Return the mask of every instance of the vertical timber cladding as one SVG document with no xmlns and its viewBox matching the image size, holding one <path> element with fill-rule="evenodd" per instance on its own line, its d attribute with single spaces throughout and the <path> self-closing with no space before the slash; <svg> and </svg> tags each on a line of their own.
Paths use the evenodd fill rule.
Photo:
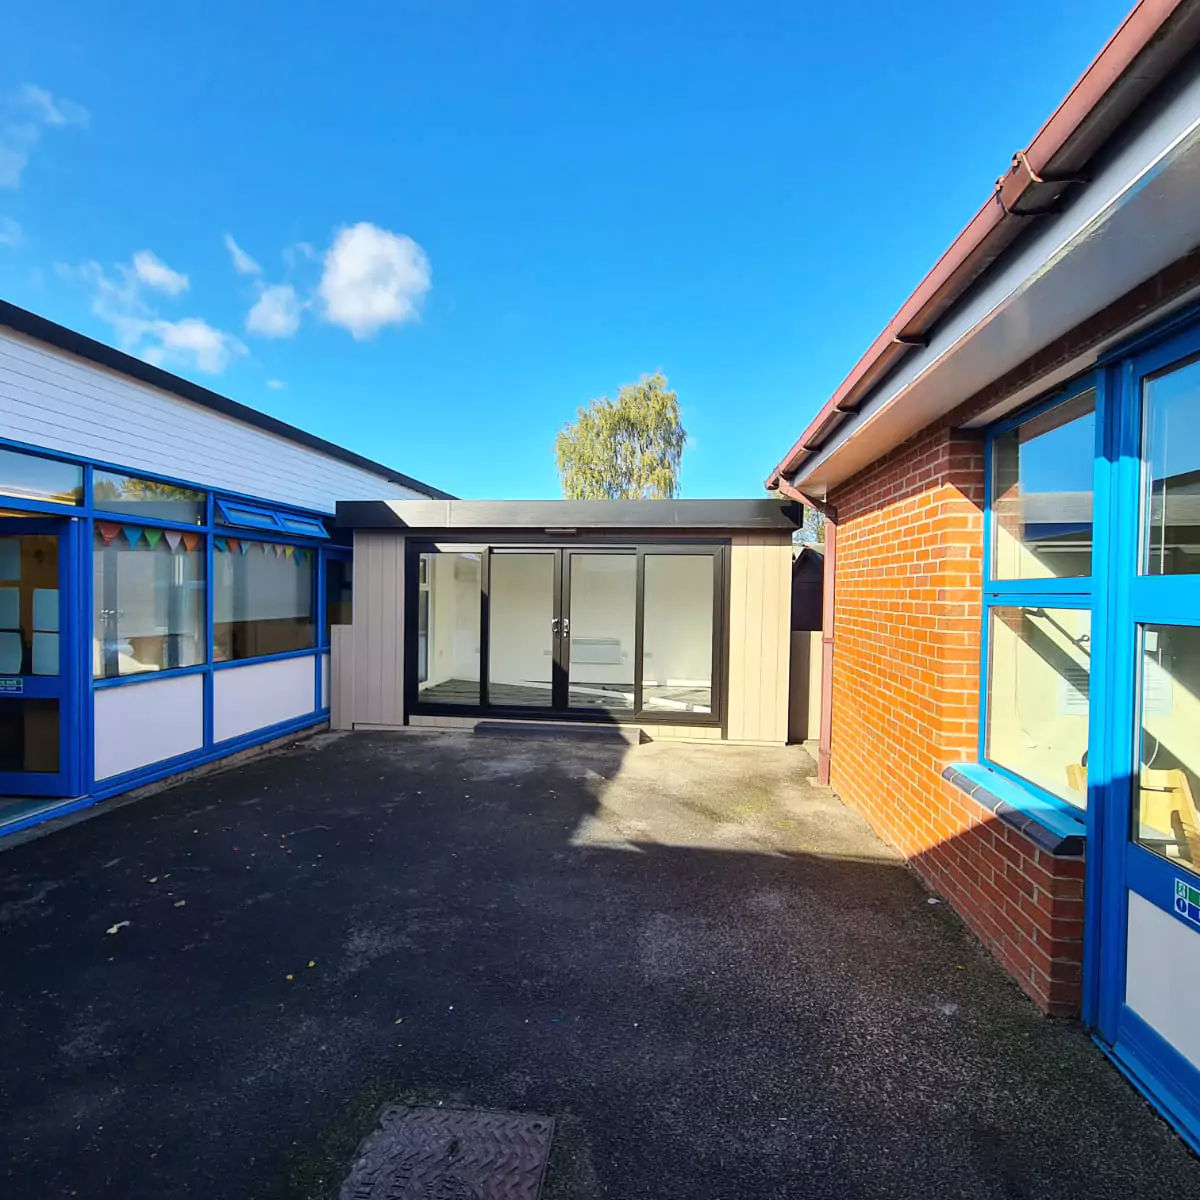
<svg viewBox="0 0 1200 1200">
<path fill-rule="evenodd" d="M 403 724 L 403 646 L 405 538 L 394 533 L 356 530 L 354 537 L 353 640 L 353 723 L 359 725 L 396 727 Z"/>
<path fill-rule="evenodd" d="M 781 743 L 787 740 L 790 649 L 790 608 L 792 551 L 791 538 L 777 533 L 743 533 L 732 536 L 728 641 L 727 735 L 730 739 Z"/>
<path fill-rule="evenodd" d="M 787 740 L 790 645 L 791 535 L 753 532 L 734 534 L 731 539 L 728 645 L 727 736 L 731 740 L 782 743 Z M 354 725 L 396 727 L 403 724 L 403 643 L 405 538 L 394 531 L 355 530 L 353 646 Z M 718 737 L 718 730 L 663 729 L 672 736 Z"/>
</svg>

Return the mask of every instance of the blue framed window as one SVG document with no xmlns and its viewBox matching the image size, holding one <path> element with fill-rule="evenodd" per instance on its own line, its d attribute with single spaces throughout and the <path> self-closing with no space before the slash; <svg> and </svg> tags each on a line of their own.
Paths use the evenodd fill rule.
<svg viewBox="0 0 1200 1200">
<path fill-rule="evenodd" d="M 222 497 L 215 497 L 214 501 L 218 519 L 224 525 L 257 530 L 281 532 L 295 536 L 328 539 L 329 535 L 323 522 L 318 518 L 289 513 L 267 507 L 254 505 Z"/>
<path fill-rule="evenodd" d="M 1103 442 L 1099 379 L 1089 376 L 1057 395 L 991 428 L 987 437 L 980 741 L 980 761 L 1056 805 L 1086 808 L 1092 657 L 1092 629 L 1097 473 Z"/>
</svg>

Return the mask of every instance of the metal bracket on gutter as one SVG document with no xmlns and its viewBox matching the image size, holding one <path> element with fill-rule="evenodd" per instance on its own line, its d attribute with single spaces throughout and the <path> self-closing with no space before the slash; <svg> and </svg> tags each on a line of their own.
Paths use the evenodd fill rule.
<svg viewBox="0 0 1200 1200">
<path fill-rule="evenodd" d="M 908 347 L 925 348 L 929 345 L 929 336 L 926 334 L 917 334 L 913 335 L 905 334 L 898 334 L 893 337 L 893 341 L 897 344 Z"/>
<path fill-rule="evenodd" d="M 995 181 L 993 197 L 1007 216 L 1020 217 L 1032 217 L 1051 214 L 1056 211 L 1061 192 L 1057 194 L 1051 203 L 1039 208 L 1018 210 L 1015 206 L 1033 188 L 1044 185 L 1062 188 L 1072 184 L 1082 184 L 1090 181 L 1084 176 L 1042 176 L 1031 166 L 1025 150 L 1019 150 L 1013 156 L 1010 170 Z M 1018 172 L 1024 177 L 1017 185 L 1017 193 L 1012 203 L 1006 203 L 1004 196 L 1005 186 L 1012 186 Z"/>
</svg>

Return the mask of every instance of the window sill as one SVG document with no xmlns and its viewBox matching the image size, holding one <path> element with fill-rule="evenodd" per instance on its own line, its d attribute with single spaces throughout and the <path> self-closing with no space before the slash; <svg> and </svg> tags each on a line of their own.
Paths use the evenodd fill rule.
<svg viewBox="0 0 1200 1200">
<path fill-rule="evenodd" d="M 1086 841 L 1086 814 L 1082 811 L 1054 803 L 1032 790 L 978 762 L 964 762 L 947 766 L 942 773 L 943 778 L 989 810 L 1001 821 L 1020 832 L 1046 853 L 1063 857 L 1082 857 Z"/>
</svg>

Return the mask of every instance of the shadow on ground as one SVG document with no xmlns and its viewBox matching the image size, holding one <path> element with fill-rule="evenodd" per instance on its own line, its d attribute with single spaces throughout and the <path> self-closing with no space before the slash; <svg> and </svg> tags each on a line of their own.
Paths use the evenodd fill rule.
<svg viewBox="0 0 1200 1200">
<path fill-rule="evenodd" d="M 331 1197 L 383 1103 L 469 1105 L 538 1112 L 559 1120 L 544 1196 L 549 1200 L 788 1197 L 1161 1198 L 1200 1194 L 1200 1166 L 1074 1025 L 1043 1020 L 957 921 L 847 809 L 808 781 L 812 766 L 804 751 L 415 735 L 331 737 L 108 813 L 0 854 L 0 1191 L 7 1197 Z"/>
</svg>

